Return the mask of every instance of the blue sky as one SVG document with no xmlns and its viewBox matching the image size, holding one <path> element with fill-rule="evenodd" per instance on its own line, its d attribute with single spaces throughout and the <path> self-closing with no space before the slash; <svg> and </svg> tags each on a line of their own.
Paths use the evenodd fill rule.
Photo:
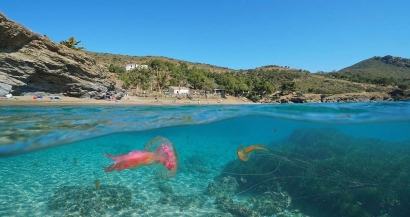
<svg viewBox="0 0 410 217">
<path fill-rule="evenodd" d="M 55 42 L 59 42 L 72 36 L 81 41 L 80 45 L 91 51 L 138 56 L 162 56 L 194 62 L 204 63 L 236 69 L 249 69 L 267 65 L 277 65 L 308 70 L 312 72 L 338 70 L 374 56 L 390 55 L 410 58 L 410 0 L 346 0 L 342 1 L 322 0 L 284 0 L 234 1 L 194 0 L 184 1 L 156 0 L 142 1 L 120 0 L 116 1 L 102 0 L 74 0 L 68 1 L 46 0 L 1 0 L 0 10 L 9 18 L 40 34 L 45 34 Z"/>
</svg>

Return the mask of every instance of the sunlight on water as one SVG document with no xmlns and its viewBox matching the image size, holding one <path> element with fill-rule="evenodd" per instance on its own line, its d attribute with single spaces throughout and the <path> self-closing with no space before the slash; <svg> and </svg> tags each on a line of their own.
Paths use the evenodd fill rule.
<svg viewBox="0 0 410 217">
<path fill-rule="evenodd" d="M 0 216 L 91 216 L 207 216 L 211 215 L 264 216 L 408 216 L 410 204 L 410 103 L 370 103 L 366 104 L 320 104 L 298 105 L 146 107 L 1 107 L 1 156 L 14 155 L 4 158 L 0 158 L 2 187 L 0 191 Z M 155 172 L 161 165 L 156 163 L 153 171 L 149 165 L 133 170 L 128 169 L 106 173 L 102 167 L 113 163 L 104 153 L 116 155 L 143 149 L 149 141 L 158 136 L 166 137 L 173 144 L 178 154 L 178 173 L 172 178 L 158 178 Z M 250 151 L 248 162 L 237 159 L 238 146 L 247 146 L 262 144 L 268 151 Z M 15 154 L 38 149 L 44 150 L 19 155 Z"/>
</svg>

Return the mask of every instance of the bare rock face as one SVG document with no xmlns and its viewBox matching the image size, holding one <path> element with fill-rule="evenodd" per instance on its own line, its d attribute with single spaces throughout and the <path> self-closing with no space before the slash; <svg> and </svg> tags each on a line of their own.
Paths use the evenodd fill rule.
<svg viewBox="0 0 410 217">
<path fill-rule="evenodd" d="M 10 92 L 14 95 L 29 95 L 38 93 L 55 94 L 62 94 L 66 96 L 100 99 L 105 93 L 114 91 L 114 87 L 115 83 L 109 79 L 109 73 L 105 68 L 96 64 L 95 60 L 89 57 L 81 51 L 74 50 L 53 42 L 46 37 L 35 33 L 16 23 L 7 19 L 0 11 L 0 97 Z"/>
<path fill-rule="evenodd" d="M 329 96 L 323 96 L 322 101 L 323 102 L 368 102 L 387 101 L 391 101 L 394 99 L 391 99 L 390 95 L 386 93 L 370 92 L 365 92 L 363 93 L 353 93 L 337 94 Z"/>
</svg>

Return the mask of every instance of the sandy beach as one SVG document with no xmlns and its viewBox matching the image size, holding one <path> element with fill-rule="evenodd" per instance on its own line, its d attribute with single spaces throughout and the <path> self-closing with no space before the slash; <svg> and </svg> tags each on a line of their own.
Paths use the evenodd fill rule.
<svg viewBox="0 0 410 217">
<path fill-rule="evenodd" d="M 33 96 L 14 96 L 11 98 L 0 97 L 0 105 L 174 105 L 178 106 L 185 105 L 201 105 L 224 104 L 254 104 L 254 103 L 244 98 L 238 98 L 230 96 L 226 98 L 216 99 L 218 98 L 192 100 L 185 98 L 179 100 L 175 98 L 167 97 L 169 98 L 159 98 L 156 100 L 152 97 L 147 97 L 125 96 L 120 100 L 114 101 L 89 99 L 85 98 L 80 98 L 61 96 L 57 96 L 61 99 L 50 99 L 47 95 L 39 99 L 33 99 Z"/>
</svg>

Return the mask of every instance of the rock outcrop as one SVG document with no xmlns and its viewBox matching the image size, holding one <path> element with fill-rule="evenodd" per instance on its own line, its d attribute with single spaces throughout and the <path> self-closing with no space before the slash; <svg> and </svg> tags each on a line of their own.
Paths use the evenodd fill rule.
<svg viewBox="0 0 410 217">
<path fill-rule="evenodd" d="M 389 94 L 385 93 L 373 92 L 367 93 L 369 92 L 366 92 L 362 93 L 352 93 L 338 94 L 327 96 L 323 96 L 322 101 L 323 102 L 369 102 L 388 101 L 393 101 L 393 100 Z"/>
<path fill-rule="evenodd" d="M 384 92 L 365 92 L 361 93 L 349 93 L 329 95 L 321 94 L 307 94 L 299 96 L 292 94 L 282 96 L 275 100 L 271 101 L 265 101 L 261 103 L 318 103 L 325 102 L 323 103 L 342 102 L 373 102 L 386 101 L 390 101 L 397 100 L 393 97 L 392 99 L 393 94 L 389 94 Z M 396 95 L 405 97 L 407 93 L 400 92 Z M 402 98 L 397 98 L 400 99 Z"/>
<path fill-rule="evenodd" d="M 115 92 L 114 87 L 115 83 L 109 79 L 109 73 L 105 67 L 96 64 L 96 61 L 88 56 L 84 52 L 74 50 L 53 42 L 45 36 L 34 33 L 21 25 L 9 20 L 5 15 L 0 12 L 0 97 L 10 92 L 14 95 L 27 95 L 40 93 L 51 94 L 61 94 L 66 96 L 99 99 L 108 92 Z"/>
</svg>

